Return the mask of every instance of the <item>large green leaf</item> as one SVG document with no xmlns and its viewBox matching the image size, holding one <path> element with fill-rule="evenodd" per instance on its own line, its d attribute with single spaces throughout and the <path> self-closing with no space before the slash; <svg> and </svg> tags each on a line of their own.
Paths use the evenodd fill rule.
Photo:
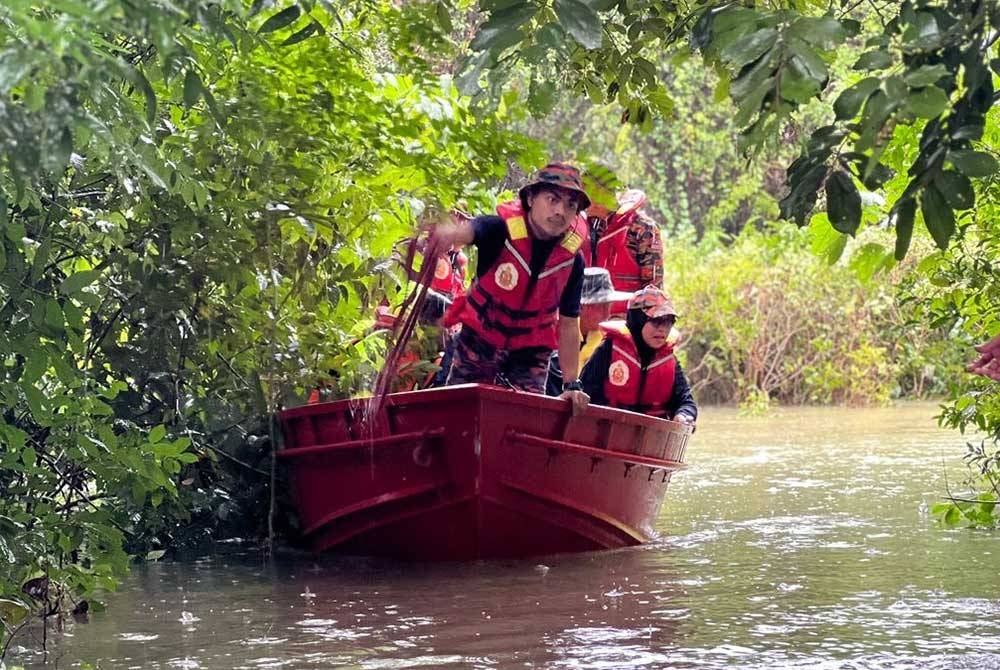
<svg viewBox="0 0 1000 670">
<path fill-rule="evenodd" d="M 796 19 L 788 32 L 793 35 L 823 49 L 829 49 L 841 45 L 847 34 L 843 26 L 839 20 L 831 16 L 813 17 L 804 16 Z"/>
<path fill-rule="evenodd" d="M 872 147 L 890 116 L 899 104 L 899 100 L 892 100 L 883 90 L 878 89 L 867 100 L 862 116 L 859 137 L 855 145 L 856 150 L 864 151 Z"/>
<path fill-rule="evenodd" d="M 781 72 L 778 89 L 783 99 L 799 103 L 805 103 L 820 92 L 821 82 L 815 79 L 811 74 L 802 60 L 796 56 L 789 61 Z"/>
<path fill-rule="evenodd" d="M 853 119 L 861 111 L 861 107 L 872 93 L 878 88 L 881 81 L 878 77 L 866 77 L 842 92 L 833 103 L 833 110 L 838 119 Z"/>
<path fill-rule="evenodd" d="M 891 55 L 887 52 L 883 50 L 874 50 L 861 55 L 853 66 L 857 70 L 880 70 L 890 67 L 894 61 Z"/>
<path fill-rule="evenodd" d="M 840 232 L 853 236 L 859 227 L 861 218 L 861 202 L 860 195 L 850 175 L 841 169 L 831 174 L 827 179 L 826 185 L 827 211 L 831 225 Z"/>
<path fill-rule="evenodd" d="M 909 110 L 913 112 L 915 116 L 923 118 L 933 118 L 939 116 L 945 109 L 948 105 L 948 97 L 942 90 L 935 86 L 928 86 L 920 90 L 912 93 L 908 97 L 906 103 Z"/>
<path fill-rule="evenodd" d="M 949 74 L 948 68 L 941 64 L 919 66 L 921 67 L 907 71 L 903 76 L 905 83 L 912 88 L 918 88 L 935 84 L 943 77 Z"/>
<path fill-rule="evenodd" d="M 805 226 L 809 221 L 809 215 L 815 205 L 817 197 L 816 192 L 826 175 L 828 170 L 826 165 L 822 163 L 803 163 L 800 169 L 796 169 L 794 176 L 790 178 L 791 192 L 779 202 L 781 216 L 795 221 L 798 226 Z M 794 172 L 790 168 L 789 173 Z"/>
<path fill-rule="evenodd" d="M 764 28 L 741 38 L 730 45 L 722 52 L 721 57 L 729 66 L 736 70 L 755 61 L 775 46 L 778 33 L 775 28 Z"/>
<path fill-rule="evenodd" d="M 200 97 L 203 86 L 200 77 L 194 69 L 189 69 L 185 75 L 183 90 L 183 97 L 185 106 L 189 108 L 193 107 L 197 102 Z"/>
<path fill-rule="evenodd" d="M 72 295 L 77 293 L 83 288 L 91 284 L 98 279 L 101 275 L 100 271 L 90 270 L 84 270 L 71 275 L 61 282 L 59 289 L 60 293 L 67 295 Z"/>
<path fill-rule="evenodd" d="M 812 79 L 822 88 L 828 79 L 829 75 L 829 70 L 826 63 L 816 48 L 801 40 L 789 38 L 788 43 L 789 50 L 794 57 L 793 61 L 798 63 L 805 73 Z"/>
<path fill-rule="evenodd" d="M 554 9 L 560 23 L 573 38 L 582 46 L 587 49 L 596 49 L 600 47 L 603 41 L 603 25 L 595 10 L 578 0 L 555 0 Z"/>
<path fill-rule="evenodd" d="M 302 12 L 298 4 L 293 4 L 268 18 L 261 26 L 257 32 L 263 34 L 276 31 L 289 25 L 299 18 Z"/>
<path fill-rule="evenodd" d="M 320 34 L 324 32 L 320 23 L 314 20 L 281 42 L 279 46 L 290 46 L 301 42 L 316 34 Z"/>
<path fill-rule="evenodd" d="M 916 209 L 916 201 L 912 198 L 904 198 L 896 203 L 894 210 L 894 216 L 896 232 L 896 236 L 894 256 L 897 261 L 902 261 L 905 257 L 910 246 L 914 224 Z"/>
<path fill-rule="evenodd" d="M 941 36 L 940 29 L 934 14 L 929 11 L 917 11 L 913 20 L 905 28 L 903 34 L 903 40 L 911 45 L 915 50 L 924 50 L 934 47 Z"/>
<path fill-rule="evenodd" d="M 976 178 L 987 177 L 997 172 L 998 168 L 998 162 L 991 154 L 972 150 L 954 150 L 949 152 L 948 157 L 957 170 L 966 176 Z"/>
<path fill-rule="evenodd" d="M 925 224 L 939 248 L 946 249 L 955 230 L 955 224 L 954 213 L 935 183 L 931 183 L 923 191 L 921 201 L 921 209 Z"/>
<path fill-rule="evenodd" d="M 892 263 L 892 256 L 882 244 L 872 242 L 865 244 L 852 253 L 850 267 L 862 281 L 869 282 L 875 274 L 890 267 Z"/>
<path fill-rule="evenodd" d="M 849 238 L 848 236 L 834 229 L 830 224 L 827 214 L 820 212 L 811 217 L 808 228 L 810 241 L 810 248 L 813 254 L 824 259 L 830 265 L 834 265 L 842 256 Z"/>
<path fill-rule="evenodd" d="M 967 176 L 951 170 L 947 170 L 940 173 L 935 180 L 939 190 L 944 196 L 950 207 L 955 210 L 962 210 L 974 208 L 975 203 L 975 195 L 971 181 Z"/>
<path fill-rule="evenodd" d="M 518 29 L 535 16 L 538 7 L 533 4 L 524 2 L 520 2 L 493 13 L 487 21 L 480 26 L 470 45 L 472 51 L 484 51 L 511 46 L 523 39 L 523 35 Z"/>
</svg>

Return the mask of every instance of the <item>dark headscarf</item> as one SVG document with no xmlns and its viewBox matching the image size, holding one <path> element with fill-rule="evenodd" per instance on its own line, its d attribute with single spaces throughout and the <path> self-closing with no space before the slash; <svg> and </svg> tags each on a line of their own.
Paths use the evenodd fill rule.
<svg viewBox="0 0 1000 670">
<path fill-rule="evenodd" d="M 651 362 L 656 351 L 647 344 L 642 336 L 642 330 L 649 318 L 642 309 L 635 309 L 629 309 L 626 314 L 626 324 L 636 346 L 642 366 L 644 367 Z"/>
</svg>

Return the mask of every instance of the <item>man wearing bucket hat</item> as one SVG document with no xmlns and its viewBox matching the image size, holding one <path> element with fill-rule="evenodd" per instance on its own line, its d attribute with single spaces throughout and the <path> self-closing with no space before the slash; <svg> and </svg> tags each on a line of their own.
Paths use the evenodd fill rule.
<svg viewBox="0 0 1000 670">
<path fill-rule="evenodd" d="M 628 300 L 633 294 L 615 290 L 609 273 L 605 268 L 589 267 L 584 270 L 581 299 L 580 328 L 581 332 L 579 365 L 583 368 L 604 337 L 599 325 L 609 319 L 613 304 Z M 563 376 L 558 354 L 554 352 L 550 360 L 546 391 L 548 395 L 557 396 L 562 392 Z"/>
<path fill-rule="evenodd" d="M 672 301 L 657 287 L 646 287 L 636 292 L 629 301 L 626 321 L 602 323 L 605 339 L 588 361 L 581 376 L 584 389 L 590 396 L 593 403 L 629 410 L 693 425 L 697 418 L 698 410 L 685 375 L 675 357 L 670 334 L 677 317 Z"/>
<path fill-rule="evenodd" d="M 496 216 L 488 215 L 466 220 L 457 217 L 437 227 L 431 237 L 432 248 L 444 251 L 455 245 L 475 244 L 479 250 L 476 276 L 465 296 L 460 296 L 449 310 L 444 323 L 462 323 L 462 329 L 456 337 L 453 358 L 447 383 L 498 383 L 529 392 L 544 393 L 549 355 L 558 348 L 569 380 L 563 396 L 573 401 L 576 412 L 587 405 L 578 380 L 580 297 L 585 260 L 582 252 L 587 240 L 586 220 L 579 213 L 591 203 L 583 188 L 578 169 L 564 163 L 552 163 L 539 170 L 519 192 L 519 199 L 499 205 Z"/>
</svg>

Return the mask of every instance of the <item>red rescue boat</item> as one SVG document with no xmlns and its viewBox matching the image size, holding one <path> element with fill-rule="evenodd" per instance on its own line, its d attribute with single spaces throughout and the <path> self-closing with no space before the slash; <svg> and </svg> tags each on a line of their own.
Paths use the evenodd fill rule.
<svg viewBox="0 0 1000 670">
<path fill-rule="evenodd" d="M 582 416 L 572 418 L 567 401 L 483 385 L 464 385 L 389 395 L 374 417 L 368 400 L 344 400 L 290 409 L 280 413 L 285 445 L 278 455 L 287 465 L 304 534 L 314 549 L 419 560 L 461 560 L 516 557 L 623 547 L 645 543 L 655 536 L 653 526 L 673 472 L 686 467 L 682 461 L 692 428 L 681 424 L 629 412 L 593 406 Z"/>
</svg>

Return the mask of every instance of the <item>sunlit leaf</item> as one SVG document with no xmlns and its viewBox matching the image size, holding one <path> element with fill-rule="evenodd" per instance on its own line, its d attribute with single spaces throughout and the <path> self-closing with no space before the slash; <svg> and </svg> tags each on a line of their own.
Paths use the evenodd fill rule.
<svg viewBox="0 0 1000 670">
<path fill-rule="evenodd" d="M 63 280 L 59 287 L 60 292 L 67 295 L 72 295 L 77 293 L 83 288 L 90 285 L 100 277 L 101 273 L 95 270 L 84 270 L 73 274 Z"/>
</svg>

